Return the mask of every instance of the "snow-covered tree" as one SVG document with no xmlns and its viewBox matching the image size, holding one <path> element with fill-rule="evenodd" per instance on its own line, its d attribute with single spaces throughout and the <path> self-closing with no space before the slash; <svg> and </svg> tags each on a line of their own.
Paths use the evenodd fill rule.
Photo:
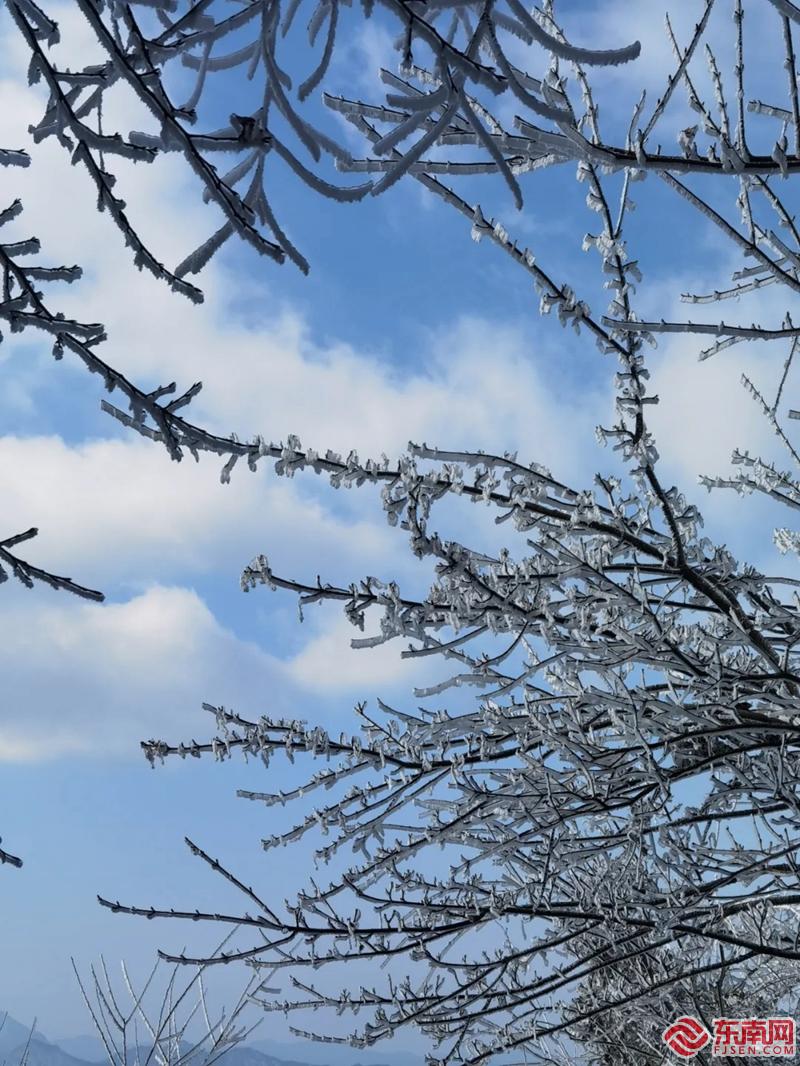
<svg viewBox="0 0 800 1066">
<path fill-rule="evenodd" d="M 571 1008 L 577 1013 L 587 1017 L 569 1030 L 578 1046 L 586 1049 L 586 1061 L 603 1066 L 640 1066 L 665 1063 L 665 1048 L 662 1036 L 666 1021 L 693 1016 L 712 1033 L 714 1018 L 796 1017 L 798 1010 L 797 990 L 783 959 L 756 955 L 730 966 L 730 954 L 722 944 L 712 945 L 698 941 L 667 946 L 595 969 L 579 991 Z M 764 914 L 743 916 L 737 932 L 753 935 Z M 715 1061 L 708 1046 L 695 1057 L 694 1062 L 709 1064 Z M 612 1010 L 601 1011 L 611 991 L 617 1004 Z M 643 986 L 653 989 L 646 997 L 637 995 Z M 602 1013 L 593 1013 L 598 1006 Z"/>
<path fill-rule="evenodd" d="M 102 357 L 103 326 L 72 321 L 48 308 L 38 282 L 76 278 L 76 270 L 23 266 L 34 241 L 0 246 L 6 283 L 0 313 L 15 329 L 40 328 L 126 399 L 128 410 L 103 404 L 123 424 L 165 446 L 173 459 L 207 450 L 225 458 L 223 482 L 237 462 L 273 459 L 279 476 L 312 469 L 336 486 L 380 485 L 388 520 L 408 531 L 412 552 L 436 561 L 436 579 L 424 599 L 406 596 L 389 574 L 340 587 L 277 576 L 262 555 L 245 569 L 242 586 L 291 590 L 303 604 L 335 599 L 361 630 L 368 614 L 380 614 L 379 633 L 353 642 L 363 648 L 404 637 L 411 657 L 439 655 L 454 665 L 452 679 L 415 695 L 432 701 L 470 685 L 478 695 L 469 709 L 357 707 L 361 730 L 337 738 L 303 722 L 250 717 L 215 707 L 218 735 L 207 743 L 145 742 L 146 756 L 302 755 L 326 761 L 289 794 L 243 794 L 272 805 L 319 795 L 318 807 L 267 843 L 270 848 L 322 832 L 317 858 L 332 865 L 327 881 L 312 880 L 287 903 L 249 886 L 191 841 L 192 850 L 243 895 L 247 913 L 216 914 L 102 902 L 119 912 L 234 923 L 252 931 L 253 944 L 214 957 L 292 976 L 289 999 L 264 991 L 266 1009 L 327 1008 L 371 1014 L 350 1042 L 364 1047 L 405 1027 L 417 1026 L 439 1043 L 441 1061 L 481 1062 L 516 1048 L 541 1061 L 574 1061 L 577 1041 L 594 1061 L 658 1061 L 657 1021 L 666 1010 L 707 1012 L 782 1003 L 799 982 L 800 616 L 792 576 L 766 576 L 701 535 L 699 511 L 660 477 L 644 346 L 671 332 L 712 337 L 704 359 L 743 341 L 780 342 L 789 348 L 774 402 L 746 382 L 795 462 L 780 407 L 800 333 L 789 312 L 800 283 L 800 239 L 791 209 L 796 171 L 800 170 L 800 111 L 794 41 L 800 9 L 788 0 L 725 3 L 729 39 L 710 32 L 722 0 L 698 4 L 699 20 L 685 39 L 667 22 L 675 63 L 655 103 L 640 95 L 622 124 L 599 116 L 605 67 L 634 62 L 641 50 L 603 10 L 564 10 L 570 33 L 550 1 L 530 10 L 518 0 L 382 0 L 356 7 L 330 0 L 308 5 L 308 49 L 297 49 L 301 2 L 77 2 L 108 59 L 77 72 L 51 58 L 57 26 L 33 0 L 4 0 L 31 53 L 31 80 L 47 86 L 47 107 L 33 137 L 56 136 L 97 185 L 98 201 L 131 247 L 135 262 L 192 300 L 203 294 L 189 281 L 229 239 L 242 239 L 270 260 L 309 267 L 273 211 L 271 189 L 292 176 L 335 201 L 359 201 L 409 177 L 464 216 L 474 235 L 507 254 L 539 291 L 542 307 L 617 361 L 617 421 L 598 432 L 618 458 L 600 452 L 594 486 L 570 487 L 534 461 L 504 452 L 500 417 L 497 455 L 414 445 L 396 462 L 317 452 L 292 437 L 280 443 L 212 435 L 180 414 L 201 387 L 140 390 Z M 786 296 L 785 318 L 766 324 L 640 318 L 637 312 L 638 259 L 652 258 L 655 228 L 631 223 L 633 186 L 645 179 L 639 209 L 657 214 L 663 196 L 726 242 L 741 261 L 730 284 L 685 298 L 693 306 L 753 297 L 767 286 Z M 593 232 L 575 237 L 596 260 L 598 283 L 564 279 L 451 183 L 499 176 L 520 208 L 550 167 L 575 167 L 591 211 Z M 110 166 L 115 155 L 147 163 L 165 152 L 180 153 L 221 215 L 219 226 L 171 270 L 132 230 Z M 324 130 L 306 116 L 342 37 L 363 18 L 385 19 L 397 29 L 397 71 L 383 71 L 384 101 L 323 96 L 336 119 Z M 438 501 L 455 495 L 490 508 L 510 532 L 507 547 L 494 554 L 441 536 L 433 526 Z M 738 478 L 708 478 L 708 486 L 763 492 L 791 507 L 800 505 L 800 482 L 774 465 L 742 453 Z M 151 131 L 108 132 L 101 120 L 104 93 L 124 82 L 154 117 Z M 782 71 L 783 95 L 764 102 L 751 92 L 745 66 L 750 40 L 773 49 L 751 74 L 759 92 L 766 69 Z M 208 128 L 204 111 L 218 84 L 242 100 L 226 127 Z M 365 158 L 356 159 L 341 132 L 341 117 L 364 138 Z M 614 1050 L 630 1017 L 645 1019 L 629 1052 Z M 320 968 L 340 973 L 340 990 L 305 975 Z M 367 987 L 354 987 L 352 960 L 371 966 Z M 0 163 L 25 165 L 27 156 L 17 149 L 0 154 Z M 779 529 L 778 546 L 796 550 L 798 535 Z M 605 288 L 612 298 L 604 313 L 591 310 Z M 368 180 L 343 185 L 332 169 Z M 685 127 L 684 101 L 698 118 Z"/>
<path fill-rule="evenodd" d="M 206 966 L 196 966 L 192 977 L 185 979 L 178 965 L 173 966 L 167 980 L 163 982 L 159 999 L 157 992 L 161 960 L 157 960 L 146 979 L 139 985 L 134 981 L 125 962 L 121 962 L 121 979 L 116 987 L 110 976 L 105 960 L 101 958 L 98 965 L 90 965 L 89 976 L 82 978 L 74 960 L 72 964 L 81 995 L 104 1051 L 108 1066 L 139 1066 L 143 1062 L 163 1066 L 211 1066 L 250 1035 L 260 1022 L 248 1027 L 243 1021 L 243 1015 L 251 1006 L 250 997 L 256 980 L 252 978 L 237 1002 L 217 1017 L 211 1012 L 207 987 L 208 975 Z M 229 932 L 217 950 L 222 949 L 233 934 Z"/>
<path fill-rule="evenodd" d="M 249 1026 L 243 1024 L 243 1015 L 251 1006 L 250 998 L 256 979 L 252 977 L 236 1003 L 216 1016 L 209 1002 L 207 966 L 198 966 L 187 980 L 176 963 L 165 981 L 158 981 L 162 968 L 161 960 L 157 960 L 142 983 L 136 982 L 124 960 L 120 964 L 121 976 L 118 982 L 112 981 L 105 959 L 101 957 L 97 965 L 90 965 L 88 975 L 82 977 L 73 957 L 71 961 L 80 993 L 109 1066 L 136 1066 L 152 1063 L 157 1066 L 211 1066 L 250 1035 L 261 1021 Z M 32 1041 L 36 1033 L 35 1018 L 27 1039 L 14 1066 L 29 1066 Z M 234 931 L 227 934 L 217 950 L 221 950 L 233 935 Z M 8 1018 L 5 1013 L 0 1020 L 0 1031 Z"/>
</svg>

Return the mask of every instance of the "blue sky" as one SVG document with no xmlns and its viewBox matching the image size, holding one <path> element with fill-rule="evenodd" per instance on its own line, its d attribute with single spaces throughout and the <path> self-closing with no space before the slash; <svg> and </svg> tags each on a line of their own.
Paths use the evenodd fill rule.
<svg viewBox="0 0 800 1066">
<path fill-rule="evenodd" d="M 278 829 L 282 812 L 235 799 L 235 788 L 267 789 L 290 779 L 278 767 L 268 783 L 257 765 L 172 762 L 153 772 L 138 751 L 139 739 L 206 739 L 214 727 L 201 702 L 320 721 L 336 731 L 349 728 L 357 700 L 412 701 L 411 684 L 441 675 L 433 665 L 421 676 L 390 646 L 360 653 L 349 649 L 350 627 L 334 609 L 310 610 L 302 627 L 290 594 L 239 591 L 240 570 L 261 551 L 282 575 L 350 581 L 370 573 L 421 591 L 431 571 L 409 557 L 402 531 L 389 529 L 371 488 L 336 493 L 310 473 L 290 481 L 236 467 L 230 485 L 219 484 L 219 460 L 172 464 L 165 452 L 99 413 L 99 384 L 67 359 L 57 365 L 37 338 L 13 336 L 0 345 L 0 482 L 6 535 L 36 524 L 42 532 L 26 556 L 108 594 L 102 607 L 38 587 L 31 592 L 8 582 L 0 595 L 2 703 L 0 707 L 0 806 L 4 846 L 25 858 L 23 870 L 0 870 L 0 1009 L 56 1038 L 88 1031 L 68 957 L 85 967 L 101 953 L 145 973 L 157 948 L 213 947 L 215 930 L 113 916 L 95 903 L 97 892 L 129 903 L 235 909 L 239 901 L 182 846 L 186 834 L 244 876 L 282 896 L 307 868 L 306 852 L 263 853 L 258 842 Z M 383 197 L 350 207 L 323 202 L 282 174 L 277 197 L 290 233 L 313 264 L 308 279 L 232 245 L 201 276 L 207 303 L 195 308 L 132 267 L 117 231 L 94 210 L 91 188 L 55 145 L 35 146 L 31 171 L 0 170 L 1 203 L 22 195 L 26 210 L 15 232 L 42 236 L 44 261 L 83 264 L 85 281 L 52 292 L 51 303 L 108 326 L 107 359 L 141 383 L 205 381 L 194 418 L 213 429 L 280 440 L 292 431 L 311 447 L 396 456 L 410 439 L 453 448 L 516 449 L 578 487 L 614 461 L 594 443 L 594 426 L 611 423 L 613 362 L 590 343 L 539 317 L 533 288 L 487 241 L 476 247 L 464 222 L 407 180 Z M 769 540 L 774 513 L 763 505 L 698 492 L 697 474 L 723 472 L 733 445 L 767 450 L 768 433 L 738 382 L 743 366 L 770 381 L 784 354 L 741 346 L 727 358 L 696 365 L 697 343 L 673 337 L 652 357 L 653 376 L 663 404 L 652 416 L 665 471 L 703 505 L 708 532 L 766 567 L 781 567 Z M 651 268 L 642 291 L 641 312 L 672 316 L 680 290 L 717 286 L 733 260 L 717 236 L 687 225 L 687 213 L 646 182 L 630 255 Z M 510 200 L 496 184 L 472 184 L 462 191 L 509 224 L 556 276 L 595 286 L 592 303 L 601 307 L 594 260 L 579 251 L 583 235 L 594 223 L 570 168 L 528 178 L 526 210 L 516 226 Z M 132 215 L 167 263 L 175 264 L 212 229 L 213 219 L 179 162 L 170 158 L 152 168 L 116 166 Z M 42 104 L 26 86 L 24 55 L 0 16 L 0 145 L 20 147 Z M 621 119 L 643 80 L 656 84 L 665 56 L 659 19 L 638 9 L 615 22 L 644 41 L 648 64 L 607 75 L 610 121 Z M 386 40 L 372 28 L 347 44 L 359 74 L 354 96 L 375 92 L 369 72 Z M 493 535 L 477 508 L 451 508 L 447 533 L 470 541 Z M 69 6 L 59 8 L 66 37 L 81 54 L 89 40 Z M 226 969 L 219 979 L 221 995 L 237 993 L 247 975 Z M 346 88 L 347 55 L 331 73 L 331 88 Z M 130 102 L 119 100 L 121 121 L 140 121 Z M 671 6 L 686 23 L 697 7 L 687 1 Z M 759 309 L 764 318 L 786 311 L 767 297 Z"/>
</svg>

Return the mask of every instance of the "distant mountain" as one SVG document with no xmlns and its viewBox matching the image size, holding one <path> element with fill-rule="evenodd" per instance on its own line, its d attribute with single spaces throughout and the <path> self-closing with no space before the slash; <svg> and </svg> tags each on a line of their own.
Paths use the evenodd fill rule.
<svg viewBox="0 0 800 1066">
<path fill-rule="evenodd" d="M 30 1042 L 26 1059 L 26 1066 L 87 1066 L 84 1060 L 79 1059 L 69 1054 L 56 1045 L 35 1034 Z M 24 1054 L 27 1041 L 27 1033 L 25 1040 L 5 1056 L 6 1066 L 18 1066 L 21 1062 Z"/>
<path fill-rule="evenodd" d="M 309 1066 L 308 1063 L 298 1061 L 294 1059 L 289 1060 L 281 1058 L 277 1058 L 271 1054 L 261 1052 L 252 1047 L 245 1045 L 231 1049 L 220 1063 L 224 1062 L 225 1066 Z"/>
<path fill-rule="evenodd" d="M 58 1039 L 53 1042 L 69 1054 L 86 1062 L 98 1063 L 105 1059 L 105 1053 L 102 1043 L 96 1035 L 82 1035 L 80 1036 Z"/>
<path fill-rule="evenodd" d="M 30 1032 L 30 1026 L 24 1026 L 3 1011 L 0 1011 L 0 1063 L 8 1057 L 9 1053 L 27 1042 Z M 46 1043 L 45 1038 L 37 1033 L 36 1037 Z"/>
<path fill-rule="evenodd" d="M 29 1046 L 25 1066 L 100 1066 L 108 1060 L 98 1060 L 94 1062 L 73 1056 L 57 1045 L 34 1037 Z M 224 1066 L 314 1066 L 312 1064 L 294 1059 L 279 1058 L 247 1046 L 230 1048 L 219 1060 L 221 1066 L 224 1061 Z M 1 1059 L 5 1059 L 5 1066 L 20 1066 L 27 1041 L 27 1034 L 26 1040 L 5 1055 L 0 1055 L 0 1066 L 4 1066 Z M 149 1045 L 140 1049 L 139 1060 L 143 1064 L 147 1059 L 151 1050 Z M 389 1066 L 388 1062 L 368 1066 Z M 154 1058 L 150 1058 L 151 1066 L 155 1066 Z M 91 1050 L 97 1050 L 91 1045 L 86 1045 Z M 130 1061 L 136 1061 L 132 1053 Z M 203 1059 L 198 1056 L 198 1065 Z"/>
<path fill-rule="evenodd" d="M 219 1061 L 221 1066 L 422 1066 L 422 1056 L 394 1051 L 380 1052 L 375 1059 L 346 1046 L 305 1041 L 292 1045 L 266 1041 L 232 1047 Z M 48 1040 L 37 1031 L 31 1040 L 27 1058 L 27 1066 L 105 1066 L 107 1060 L 102 1043 L 98 1038 L 88 1035 L 68 1038 L 55 1042 Z M 0 1066 L 19 1066 L 29 1037 L 30 1029 L 8 1016 L 0 1029 Z M 141 1056 L 141 1062 L 145 1061 L 150 1049 L 148 1045 Z M 0 1010 L 0 1024 L 5 1014 Z"/>
<path fill-rule="evenodd" d="M 386 1050 L 379 1048 L 371 1052 L 364 1052 L 344 1045 L 299 1039 L 296 1044 L 290 1045 L 273 1041 L 257 1041 L 240 1049 L 243 1051 L 251 1048 L 268 1056 L 274 1056 L 277 1062 L 281 1063 L 285 1061 L 284 1056 L 301 1056 L 304 1066 L 423 1066 L 425 1056 L 411 1051 Z M 239 1064 L 231 1060 L 231 1066 L 239 1066 Z"/>
</svg>

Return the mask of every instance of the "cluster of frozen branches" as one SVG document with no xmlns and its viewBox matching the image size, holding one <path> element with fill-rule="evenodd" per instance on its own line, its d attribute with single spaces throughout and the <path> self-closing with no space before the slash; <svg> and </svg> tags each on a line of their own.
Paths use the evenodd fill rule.
<svg viewBox="0 0 800 1066">
<path fill-rule="evenodd" d="M 664 1020 L 694 1016 L 711 1032 L 714 1018 L 743 1018 L 797 1015 L 800 1007 L 796 986 L 782 959 L 755 954 L 736 964 L 723 966 L 733 957 L 724 946 L 682 942 L 678 945 L 669 945 L 609 967 L 597 967 L 581 989 L 572 1007 L 589 1015 L 588 1021 L 575 1025 L 574 1038 L 592 1048 L 592 1066 L 661 1066 L 665 1061 Z M 774 935 L 774 914 L 742 914 L 733 928 L 744 935 L 757 936 L 765 923 L 773 925 L 769 932 Z M 619 1004 L 603 1015 L 599 1029 L 593 1029 L 591 1011 L 607 999 L 610 991 Z M 714 1062 L 707 1048 L 693 1059 L 707 1066 Z M 644 979 L 654 990 L 646 997 L 635 996 Z"/>
<path fill-rule="evenodd" d="M 234 1005 L 217 1017 L 212 1013 L 207 988 L 207 967 L 198 965 L 189 980 L 179 981 L 180 968 L 176 963 L 162 988 L 160 1002 L 154 1003 L 161 960 L 156 960 L 148 976 L 138 988 L 125 962 L 121 961 L 121 988 L 112 981 L 105 960 L 101 955 L 99 966 L 91 965 L 88 978 L 82 978 L 74 959 L 71 960 L 80 993 L 103 1049 L 108 1066 L 210 1066 L 249 1036 L 260 1023 L 248 1027 L 242 1023 L 243 1013 L 252 1005 L 251 994 L 256 980 L 252 979 Z M 34 1020 L 15 1066 L 27 1066 L 37 1025 Z M 216 950 L 221 950 L 234 934 L 230 931 Z M 5 1014 L 0 1021 L 0 1032 L 8 1018 Z"/>
<path fill-rule="evenodd" d="M 165 445 L 173 459 L 207 450 L 224 457 L 223 481 L 238 460 L 274 459 L 279 475 L 311 468 L 338 486 L 380 484 L 389 520 L 407 530 L 414 553 L 436 562 L 436 578 L 425 599 L 410 599 L 392 582 L 369 577 L 346 588 L 288 580 L 259 556 L 243 574 L 243 585 L 291 589 L 303 603 L 336 599 L 359 628 L 371 610 L 380 614 L 380 635 L 355 641 L 364 646 L 403 637 L 411 657 L 438 655 L 455 665 L 451 680 L 416 695 L 427 700 L 470 685 L 478 695 L 471 710 L 360 708 L 361 732 L 335 738 L 302 722 L 247 717 L 217 708 L 218 734 L 210 743 L 143 745 L 151 761 L 171 755 L 304 755 L 327 762 L 290 794 L 244 794 L 271 805 L 331 790 L 331 797 L 265 845 L 271 848 L 320 832 L 328 838 L 317 854 L 332 872 L 282 903 L 252 888 L 194 844 L 191 849 L 244 895 L 247 914 L 215 914 L 104 903 L 121 912 L 233 923 L 253 932 L 254 943 L 215 959 L 245 959 L 260 971 L 291 971 L 293 997 L 264 999 L 268 1008 L 364 1010 L 371 1019 L 348 1039 L 362 1047 L 411 1025 L 435 1038 L 444 1062 L 480 1062 L 517 1047 L 546 1061 L 575 1055 L 562 1037 L 605 1048 L 621 1040 L 622 1018 L 739 1004 L 783 1001 L 800 975 L 800 798 L 800 608 L 791 578 L 766 577 L 699 535 L 700 516 L 675 488 L 663 484 L 646 412 L 653 403 L 642 346 L 668 332 L 711 335 L 705 358 L 746 340 L 790 346 L 774 403 L 749 386 L 788 449 L 778 410 L 800 332 L 789 315 L 770 325 L 639 320 L 634 303 L 639 270 L 626 245 L 631 183 L 650 176 L 727 239 L 744 261 L 729 287 L 686 298 L 703 305 L 777 286 L 789 301 L 800 287 L 800 241 L 789 200 L 800 161 L 800 119 L 794 41 L 800 10 L 787 0 L 748 5 L 769 26 L 789 84 L 785 101 L 748 97 L 744 6 L 732 3 L 734 66 L 728 78 L 709 37 L 714 0 L 684 43 L 667 23 L 676 61 L 655 104 L 641 96 L 621 137 L 604 139 L 590 68 L 635 60 L 637 44 L 606 51 L 584 47 L 562 32 L 552 3 L 529 12 L 519 1 L 462 3 L 380 0 L 400 31 L 398 73 L 385 72 L 386 100 L 372 104 L 327 95 L 327 104 L 362 134 L 371 154 L 362 160 L 302 116 L 301 104 L 323 84 L 344 18 L 376 17 L 369 3 L 348 13 L 334 0 L 311 5 L 309 34 L 315 65 L 296 88 L 281 62 L 282 36 L 295 34 L 301 3 L 123 3 L 76 0 L 109 57 L 78 73 L 54 66 L 47 49 L 57 28 L 33 0 L 5 0 L 31 51 L 31 79 L 45 82 L 50 98 L 34 137 L 56 136 L 88 170 L 106 210 L 143 266 L 192 299 L 200 292 L 186 280 L 234 235 L 274 260 L 306 264 L 274 216 L 266 165 L 276 157 L 312 188 L 341 201 L 381 192 L 408 174 L 456 210 L 532 278 L 548 310 L 619 360 L 617 422 L 599 433 L 626 462 L 626 478 L 600 476 L 583 492 L 510 455 L 484 455 L 414 446 L 395 464 L 303 450 L 296 438 L 280 444 L 215 437 L 178 414 L 200 388 L 142 391 L 99 356 L 103 327 L 73 322 L 48 310 L 35 282 L 75 276 L 16 264 L 34 245 L 2 245 L 5 287 L 0 313 L 15 328 L 40 327 L 126 398 L 130 411 L 104 407 L 129 427 Z M 441 179 L 499 173 L 519 206 L 540 169 L 575 164 L 598 224 L 582 245 L 599 256 L 603 283 L 613 298 L 604 316 L 593 313 L 589 300 Z M 105 163 L 115 155 L 146 162 L 167 151 L 181 153 L 224 218 L 220 227 L 173 271 L 134 234 Z M 432 526 L 436 502 L 452 493 L 492 508 L 518 538 L 496 556 L 441 537 Z M 125 81 L 156 119 L 155 132 L 106 133 L 100 121 L 103 93 Z M 742 454 L 740 477 L 711 483 L 765 492 L 791 507 L 800 504 L 795 476 Z M 242 71 L 242 105 L 225 128 L 197 132 L 214 78 Z M 393 965 L 383 983 L 353 989 L 351 960 Z M 326 154 L 341 172 L 374 175 L 367 185 L 338 187 L 323 177 Z M 197 79 L 182 104 L 174 104 L 171 68 L 186 67 Z M 671 130 L 669 116 L 680 95 L 697 115 L 697 126 Z M 337 970 L 345 983 L 337 993 L 303 976 L 303 968 Z M 641 1026 L 641 1056 L 658 1055 L 654 1022 Z M 506 96 L 523 113 L 508 130 L 496 112 Z M 220 150 L 236 158 L 224 175 L 211 161 Z M 797 534 L 780 530 L 779 545 L 797 547 Z M 0 162 L 25 163 L 24 152 L 5 152 Z M 355 864 L 340 870 L 338 853 L 350 850 Z M 670 130 L 676 151 L 660 147 Z"/>
<path fill-rule="evenodd" d="M 207 988 L 207 967 L 196 966 L 194 975 L 186 981 L 179 981 L 180 966 L 175 965 L 162 989 L 160 1003 L 152 1003 L 161 961 L 157 960 L 138 990 L 125 962 L 121 963 L 121 990 L 111 979 L 105 960 L 101 958 L 98 966 L 90 965 L 89 978 L 82 978 L 73 958 L 72 965 L 81 995 L 110 1066 L 211 1066 L 231 1049 L 247 1038 L 259 1023 L 249 1027 L 242 1024 L 242 1015 L 252 1004 L 253 979 L 227 1014 L 224 1009 L 215 1021 L 210 1006 Z M 34 1019 L 27 1041 L 15 1066 L 27 1066 L 36 1024 Z M 221 950 L 233 934 L 229 933 L 216 950 Z M 7 1019 L 5 1015 L 0 1021 L 0 1031 Z"/>
<path fill-rule="evenodd" d="M 285 804 L 297 795 L 334 788 L 334 797 L 264 846 L 287 844 L 319 830 L 331 839 L 316 854 L 325 861 L 352 847 L 359 861 L 320 887 L 313 883 L 283 907 L 239 882 L 233 873 L 192 847 L 243 893 L 256 915 L 183 914 L 188 918 L 244 922 L 256 941 L 234 955 L 270 969 L 406 957 L 424 965 L 400 982 L 335 996 L 304 978 L 299 999 L 271 1003 L 278 1010 L 334 1003 L 373 1008 L 376 1017 L 353 1039 L 369 1043 L 411 1022 L 446 1044 L 449 1057 L 481 1062 L 493 1053 L 571 1030 L 585 1017 L 569 1008 L 576 983 L 673 944 L 677 949 L 670 983 L 692 976 L 688 961 L 712 947 L 718 955 L 709 968 L 735 968 L 752 958 L 794 960 L 781 976 L 796 984 L 800 893 L 795 855 L 800 842 L 797 643 L 800 627 L 797 605 L 781 598 L 779 586 L 697 537 L 695 515 L 674 492 L 649 491 L 643 478 L 634 496 L 605 480 L 594 492 L 576 493 L 509 457 L 445 455 L 421 447 L 395 470 L 352 464 L 347 478 L 384 481 L 384 506 L 409 531 L 415 552 L 436 558 L 437 578 L 425 600 L 408 600 L 397 586 L 369 579 L 348 589 L 280 579 L 260 557 L 244 572 L 243 584 L 292 588 L 304 602 L 338 599 L 357 626 L 371 607 L 381 612 L 379 639 L 410 639 L 409 656 L 441 654 L 456 665 L 452 680 L 416 696 L 435 697 L 452 686 L 474 685 L 480 695 L 469 713 L 360 708 L 362 733 L 337 739 L 299 722 L 252 720 L 218 709 L 219 736 L 208 745 L 145 744 L 149 758 L 240 750 L 269 761 L 273 753 L 311 753 L 330 762 L 290 795 L 245 794 L 252 799 Z M 441 539 L 430 529 L 434 501 L 454 488 L 475 501 L 487 501 L 521 533 L 522 552 L 493 557 Z M 618 990 L 610 980 L 584 1015 L 648 994 L 648 983 Z M 113 908 L 153 915 L 177 913 L 110 904 Z M 414 459 L 445 460 L 422 473 Z"/>
<path fill-rule="evenodd" d="M 152 1003 L 161 960 L 157 960 L 148 976 L 138 989 L 125 962 L 121 963 L 122 989 L 116 988 L 102 956 L 99 965 L 90 967 L 90 979 L 82 978 L 73 959 L 72 964 L 81 995 L 110 1066 L 211 1066 L 229 1050 L 246 1039 L 258 1024 L 248 1027 L 242 1023 L 243 1013 L 252 1006 L 251 997 L 255 980 L 251 981 L 227 1014 L 224 1009 L 217 1019 L 212 1015 L 207 988 L 207 967 L 199 965 L 189 980 L 179 981 L 180 967 L 175 965 L 162 989 L 159 1004 Z M 229 933 L 216 950 L 221 950 L 233 934 Z"/>
<path fill-rule="evenodd" d="M 37 282 L 56 280 L 73 281 L 81 275 L 78 267 L 48 267 L 24 263 L 24 257 L 39 252 L 39 240 L 32 239 L 0 243 L 0 277 L 2 281 L 2 301 L 0 305 L 0 316 L 8 322 L 12 330 L 18 332 L 30 326 L 49 332 L 55 337 L 54 354 L 59 358 L 66 346 L 75 351 L 75 346 L 87 347 L 104 338 L 102 326 L 82 324 L 66 319 L 63 313 L 49 313 L 42 300 L 42 294 L 36 287 Z M 33 528 L 0 540 L 0 584 L 8 579 L 7 567 L 17 579 L 30 589 L 38 579 L 56 589 L 63 589 L 88 599 L 103 601 L 102 593 L 84 587 L 67 577 L 59 576 L 25 561 L 12 551 L 17 545 L 35 537 L 39 530 Z M 18 199 L 0 213 L 0 227 L 6 225 L 21 213 L 22 205 Z M 0 860 L 8 862 L 8 857 L 0 850 Z"/>
</svg>

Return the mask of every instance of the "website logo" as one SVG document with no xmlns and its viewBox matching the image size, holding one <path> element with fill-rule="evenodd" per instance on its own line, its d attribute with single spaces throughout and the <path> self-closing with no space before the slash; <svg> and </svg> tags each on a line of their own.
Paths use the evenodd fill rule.
<svg viewBox="0 0 800 1066">
<path fill-rule="evenodd" d="M 684 1016 L 679 1018 L 663 1031 L 662 1038 L 667 1045 L 676 1055 L 687 1059 L 693 1057 L 712 1040 L 708 1031 L 694 1016 Z"/>
<path fill-rule="evenodd" d="M 783 1017 L 734 1019 L 728 1018 L 714 1018 L 712 1033 L 694 1016 L 681 1016 L 664 1031 L 661 1038 L 674 1054 L 685 1059 L 692 1058 L 712 1041 L 711 1053 L 712 1057 L 739 1057 L 790 1058 L 796 1056 L 795 1019 Z"/>
</svg>

